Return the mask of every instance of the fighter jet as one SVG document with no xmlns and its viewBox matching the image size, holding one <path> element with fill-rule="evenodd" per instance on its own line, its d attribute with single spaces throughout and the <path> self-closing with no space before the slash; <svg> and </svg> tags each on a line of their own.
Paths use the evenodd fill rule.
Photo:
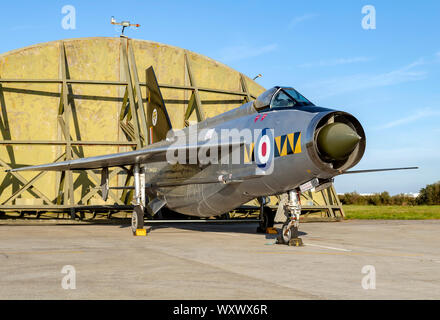
<svg viewBox="0 0 440 320">
<path fill-rule="evenodd" d="M 143 229 L 145 215 L 154 216 L 164 207 L 185 215 L 201 217 L 220 216 L 256 198 L 263 199 L 268 196 L 287 194 L 287 201 L 281 215 L 271 216 L 268 210 L 263 210 L 262 223 L 266 228 L 275 222 L 283 222 L 278 239 L 282 243 L 287 243 L 298 235 L 299 219 L 301 212 L 299 197 L 301 192 L 328 186 L 335 177 L 342 174 L 415 168 L 401 168 L 348 171 L 362 159 L 366 146 L 366 135 L 360 123 L 353 115 L 346 112 L 316 106 L 292 87 L 276 86 L 266 91 L 256 99 L 232 110 L 180 130 L 173 129 L 153 70 L 151 66 L 146 73 L 149 78 L 147 112 L 150 145 L 135 151 L 84 158 L 48 164 L 18 168 L 11 171 L 35 170 L 40 171 L 55 171 L 96 169 L 101 170 L 103 199 L 107 199 L 109 184 L 109 167 L 132 166 L 134 177 L 134 210 L 132 216 L 132 231 Z M 260 200 L 262 208 L 265 201 Z"/>
</svg>

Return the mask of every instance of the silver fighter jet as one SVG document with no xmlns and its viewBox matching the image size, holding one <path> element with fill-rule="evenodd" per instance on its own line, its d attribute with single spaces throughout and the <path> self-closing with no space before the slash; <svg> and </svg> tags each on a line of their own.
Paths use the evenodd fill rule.
<svg viewBox="0 0 440 320">
<path fill-rule="evenodd" d="M 164 207 L 181 214 L 200 217 L 220 216 L 255 198 L 263 199 L 267 196 L 287 194 L 287 199 L 282 216 L 264 218 L 265 223 L 282 222 L 283 226 L 279 233 L 278 241 L 284 244 L 297 237 L 300 211 L 299 193 L 327 185 L 332 182 L 334 177 L 342 174 L 388 170 L 411 169 L 406 168 L 348 171 L 360 161 L 365 151 L 366 139 L 362 126 L 354 116 L 348 113 L 316 106 L 292 87 L 275 87 L 265 92 L 256 99 L 237 108 L 181 130 L 173 130 L 153 69 L 149 68 L 147 75 L 157 85 L 148 88 L 150 93 L 147 108 L 150 146 L 129 152 L 78 159 L 56 163 L 19 168 L 11 171 L 36 170 L 51 170 L 56 171 L 71 170 L 102 169 L 102 197 L 107 198 L 109 187 L 109 168 L 119 166 L 133 166 L 135 186 L 134 209 L 132 217 L 132 230 L 143 229 L 144 214 L 154 216 Z"/>
</svg>

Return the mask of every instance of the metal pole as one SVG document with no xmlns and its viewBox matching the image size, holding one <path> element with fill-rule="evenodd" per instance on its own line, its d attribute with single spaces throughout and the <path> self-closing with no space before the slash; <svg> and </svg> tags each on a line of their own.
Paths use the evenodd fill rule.
<svg viewBox="0 0 440 320">
<path fill-rule="evenodd" d="M 145 167 L 142 167 L 140 170 L 140 200 L 143 207 L 147 206 L 146 205 L 146 180 L 145 171 Z"/>
<path fill-rule="evenodd" d="M 135 205 L 137 205 L 141 204 L 141 190 L 140 171 L 140 166 L 139 164 L 135 164 L 134 167 L 134 173 L 135 191 Z"/>
</svg>

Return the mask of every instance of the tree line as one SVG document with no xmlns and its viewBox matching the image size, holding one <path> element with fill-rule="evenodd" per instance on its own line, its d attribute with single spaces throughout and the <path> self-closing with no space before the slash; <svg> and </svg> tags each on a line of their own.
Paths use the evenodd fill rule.
<svg viewBox="0 0 440 320">
<path fill-rule="evenodd" d="M 347 193 L 338 196 L 343 205 L 404 205 L 412 206 L 417 205 L 440 205 L 440 181 L 433 184 L 430 184 L 420 190 L 419 196 L 415 197 L 404 194 L 400 194 L 392 196 L 386 191 L 369 195 L 361 195 L 356 192 Z"/>
</svg>

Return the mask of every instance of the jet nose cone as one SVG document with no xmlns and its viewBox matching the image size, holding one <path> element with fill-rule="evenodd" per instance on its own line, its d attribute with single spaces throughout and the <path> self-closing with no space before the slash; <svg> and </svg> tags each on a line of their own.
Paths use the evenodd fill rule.
<svg viewBox="0 0 440 320">
<path fill-rule="evenodd" d="M 350 127 L 344 123 L 336 122 L 327 125 L 321 129 L 318 135 L 317 140 L 317 145 L 320 152 L 324 155 L 328 157 L 333 160 L 343 160 L 347 158 L 354 150 L 361 139 L 361 137 Z"/>
</svg>

